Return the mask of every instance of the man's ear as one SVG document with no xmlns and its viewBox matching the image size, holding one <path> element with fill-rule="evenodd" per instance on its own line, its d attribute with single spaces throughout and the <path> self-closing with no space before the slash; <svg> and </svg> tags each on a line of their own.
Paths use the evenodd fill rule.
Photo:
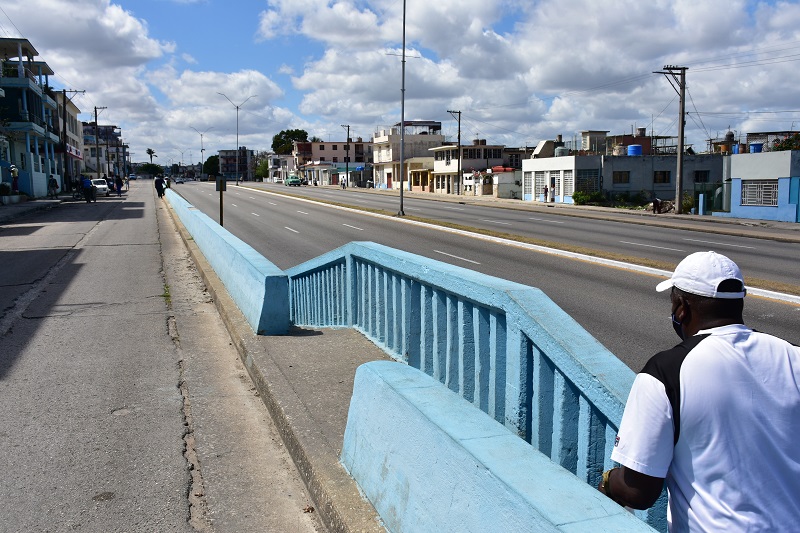
<svg viewBox="0 0 800 533">
<path fill-rule="evenodd" d="M 684 296 L 679 295 L 677 299 L 679 304 L 676 309 L 675 314 L 676 320 L 685 325 L 691 320 L 691 307 L 688 299 Z"/>
</svg>

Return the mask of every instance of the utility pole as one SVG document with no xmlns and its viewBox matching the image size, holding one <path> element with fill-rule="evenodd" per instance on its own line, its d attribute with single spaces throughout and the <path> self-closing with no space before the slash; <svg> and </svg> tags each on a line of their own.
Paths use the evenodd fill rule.
<svg viewBox="0 0 800 533">
<path fill-rule="evenodd" d="M 97 178 L 100 179 L 100 161 L 99 154 L 100 150 L 99 139 L 98 109 L 101 110 L 107 109 L 107 107 L 100 107 L 94 106 L 95 124 L 95 136 L 96 158 L 96 166 Z"/>
<path fill-rule="evenodd" d="M 677 151 L 676 185 L 675 202 L 675 209 L 677 214 L 682 214 L 682 208 L 683 164 L 684 146 L 685 114 L 685 103 L 686 73 L 687 67 L 682 67 L 669 65 L 665 65 L 662 70 L 654 73 L 664 74 L 670 84 L 679 96 L 678 146 Z"/>
<path fill-rule="evenodd" d="M 400 134 L 401 138 L 400 145 L 400 163 L 399 167 L 400 175 L 400 202 L 398 216 L 405 216 L 403 201 L 404 173 L 405 155 L 404 151 L 405 147 L 405 81 L 406 47 L 406 0 L 403 0 L 402 38 L 402 42 L 401 81 L 401 115 L 400 126 L 401 130 Z"/>
<path fill-rule="evenodd" d="M 349 182 L 349 153 L 350 131 L 350 125 L 342 125 L 340 126 L 346 129 L 347 138 L 346 136 L 345 151 L 346 175 L 345 180 Z"/>
<path fill-rule="evenodd" d="M 447 112 L 457 119 L 458 127 L 457 139 L 458 145 L 457 153 L 458 161 L 458 182 L 460 186 L 463 178 L 462 175 L 462 171 L 461 167 L 462 163 L 461 140 L 461 111 L 448 110 Z M 476 185 L 473 183 L 473 195 L 475 195 L 475 189 Z"/>
</svg>

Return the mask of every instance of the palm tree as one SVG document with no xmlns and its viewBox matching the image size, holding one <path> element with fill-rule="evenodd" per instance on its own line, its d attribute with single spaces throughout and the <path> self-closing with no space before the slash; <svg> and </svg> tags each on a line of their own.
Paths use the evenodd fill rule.
<svg viewBox="0 0 800 533">
<path fill-rule="evenodd" d="M 150 161 L 151 165 L 153 161 L 153 157 L 158 157 L 155 152 L 155 150 L 151 148 L 147 148 L 146 151 L 147 155 L 150 157 Z"/>
</svg>

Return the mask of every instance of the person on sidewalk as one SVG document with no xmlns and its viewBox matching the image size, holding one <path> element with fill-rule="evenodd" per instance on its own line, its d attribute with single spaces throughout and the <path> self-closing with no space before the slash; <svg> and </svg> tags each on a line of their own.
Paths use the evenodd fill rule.
<svg viewBox="0 0 800 533">
<path fill-rule="evenodd" d="M 115 179 L 115 185 L 118 198 L 119 197 L 121 197 L 122 188 L 123 186 L 123 182 L 122 177 L 118 175 Z"/>
<path fill-rule="evenodd" d="M 51 174 L 48 180 L 48 197 L 53 198 L 57 198 L 58 192 L 58 183 L 52 174 Z"/>
<path fill-rule="evenodd" d="M 164 180 L 162 176 L 158 175 L 155 180 L 154 184 L 157 192 L 158 198 L 163 198 L 164 192 Z"/>
<path fill-rule="evenodd" d="M 642 510 L 651 507 L 661 493 L 665 478 L 669 499 L 669 531 L 784 531 L 800 520 L 800 348 L 778 338 L 745 327 L 742 316 L 746 289 L 739 267 L 728 258 L 713 251 L 693 253 L 678 264 L 671 278 L 656 285 L 659 292 L 670 290 L 672 326 L 683 342 L 652 357 L 635 379 L 610 458 L 623 466 L 604 472 L 599 489 L 619 504 Z"/>
<path fill-rule="evenodd" d="M 83 175 L 81 185 L 82 186 L 83 194 L 86 202 L 89 203 L 93 200 L 96 202 L 94 191 L 95 189 L 90 177 Z"/>
</svg>

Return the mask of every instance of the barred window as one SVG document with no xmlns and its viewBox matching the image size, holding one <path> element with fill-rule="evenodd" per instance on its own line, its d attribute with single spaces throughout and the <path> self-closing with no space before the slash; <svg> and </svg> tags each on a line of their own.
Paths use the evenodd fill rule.
<svg viewBox="0 0 800 533">
<path fill-rule="evenodd" d="M 699 170 L 694 172 L 694 179 L 695 183 L 708 183 L 710 176 L 710 170 Z"/>
<path fill-rule="evenodd" d="M 575 190 L 574 183 L 573 170 L 563 170 L 563 195 L 568 196 L 572 196 Z"/>
<path fill-rule="evenodd" d="M 593 192 L 600 191 L 600 173 L 599 169 L 579 169 L 577 172 L 575 184 L 575 190 L 583 192 Z"/>
<path fill-rule="evenodd" d="M 630 184 L 630 171 L 613 171 L 612 178 L 612 184 Z"/>
<path fill-rule="evenodd" d="M 539 195 L 544 193 L 544 189 L 546 181 L 545 174 L 547 174 L 543 171 L 536 171 L 534 174 L 534 194 Z"/>
<path fill-rule="evenodd" d="M 523 173 L 523 197 L 527 196 L 532 194 L 533 185 L 532 183 L 533 179 L 532 172 L 528 171 Z"/>
<path fill-rule="evenodd" d="M 671 181 L 671 171 L 654 171 L 653 184 L 669 184 Z"/>
<path fill-rule="evenodd" d="M 758 206 L 778 206 L 778 180 L 742 180 L 742 194 L 741 205 Z"/>
</svg>

